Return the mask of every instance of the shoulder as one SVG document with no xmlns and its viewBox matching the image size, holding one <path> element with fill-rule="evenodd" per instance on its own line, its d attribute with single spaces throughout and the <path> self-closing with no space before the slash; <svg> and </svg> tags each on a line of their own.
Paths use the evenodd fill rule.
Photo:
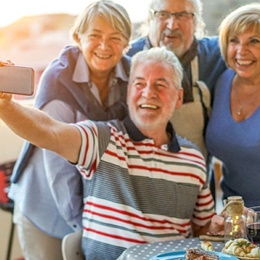
<svg viewBox="0 0 260 260">
<path fill-rule="evenodd" d="M 188 149 L 190 154 L 193 154 L 200 157 L 204 160 L 204 157 L 201 152 L 199 148 L 192 142 L 188 139 L 180 136 L 177 134 L 176 133 L 177 140 L 181 149 L 181 150 L 186 149 Z"/>
<path fill-rule="evenodd" d="M 181 155 L 185 161 L 191 165 L 196 165 L 199 163 L 200 166 L 203 171 L 204 172 L 205 172 L 206 166 L 206 162 L 204 157 L 202 153 L 196 145 L 187 139 L 182 137 L 178 135 L 176 135 L 181 149 L 180 151 Z"/>
<path fill-rule="evenodd" d="M 79 56 L 80 51 L 78 48 L 71 46 L 66 46 L 61 52 L 58 58 L 52 61 L 47 68 L 46 68 L 41 76 L 41 79 L 39 83 L 37 96 L 36 97 L 36 103 L 35 103 L 37 107 L 41 107 L 47 102 L 51 100 L 67 96 L 70 97 L 69 93 L 69 89 L 72 88 L 73 83 L 72 78 L 78 56 Z"/>
<path fill-rule="evenodd" d="M 147 38 L 147 36 L 143 37 L 141 37 L 134 39 L 130 42 L 131 46 L 135 46 L 139 45 L 144 44 Z"/>
<path fill-rule="evenodd" d="M 219 85 L 227 84 L 231 84 L 232 80 L 235 75 L 235 72 L 231 69 L 229 68 L 225 70 L 219 77 L 216 85 L 218 86 Z"/>
<path fill-rule="evenodd" d="M 75 66 L 76 62 L 81 51 L 77 47 L 73 46 L 66 46 L 61 52 L 59 58 L 57 60 L 59 64 L 63 67 L 63 69 L 70 66 Z"/>
<path fill-rule="evenodd" d="M 206 37 L 198 41 L 198 57 L 199 61 L 200 79 L 204 81 L 208 86 L 212 90 L 214 86 L 217 79 L 226 68 L 226 65 L 222 57 L 221 52 L 219 47 L 218 38 L 217 36 L 213 36 L 211 37 Z"/>
<path fill-rule="evenodd" d="M 99 121 L 87 120 L 79 122 L 76 125 L 81 127 L 85 129 L 91 129 L 91 131 L 95 131 L 95 132 L 100 134 L 103 133 L 109 133 L 112 131 L 120 131 L 125 128 L 124 127 L 122 121 L 121 121 L 117 119 L 111 119 L 113 120 L 103 121 Z"/>
<path fill-rule="evenodd" d="M 205 37 L 198 41 L 198 51 L 204 53 L 210 53 L 214 52 L 215 53 L 220 54 L 219 43 L 219 37 L 217 36 L 213 36 L 209 37 Z"/>
<path fill-rule="evenodd" d="M 146 42 L 147 37 L 141 37 L 136 39 L 135 39 L 130 42 L 130 47 L 127 53 L 127 55 L 131 57 L 138 52 L 143 50 Z"/>
<path fill-rule="evenodd" d="M 179 134 L 176 134 L 177 140 L 180 146 L 180 147 L 193 148 L 191 149 L 199 150 L 195 144 L 187 139 L 178 135 Z"/>
<path fill-rule="evenodd" d="M 234 75 L 235 77 L 235 72 L 231 69 L 229 68 L 225 70 L 219 77 L 216 83 L 216 92 L 221 91 L 218 89 L 226 89 L 226 86 L 229 85 L 230 85 L 231 88 L 231 86 Z"/>
<path fill-rule="evenodd" d="M 45 77 L 47 73 L 48 77 L 52 75 L 56 77 L 58 72 L 59 73 L 64 72 L 64 70 L 66 71 L 71 68 L 74 68 L 78 57 L 80 52 L 80 51 L 77 47 L 71 46 L 66 46 L 61 52 L 58 58 L 57 58 L 51 62 L 44 72 Z"/>
</svg>

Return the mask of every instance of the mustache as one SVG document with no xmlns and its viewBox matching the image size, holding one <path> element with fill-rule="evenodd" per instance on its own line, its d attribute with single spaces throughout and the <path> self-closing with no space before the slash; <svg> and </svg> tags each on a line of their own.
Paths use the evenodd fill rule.
<svg viewBox="0 0 260 260">
<path fill-rule="evenodd" d="M 178 37 L 182 36 L 182 34 L 178 29 L 174 30 L 172 30 L 168 28 L 167 28 L 163 31 L 163 35 L 165 36 L 176 37 L 176 36 Z"/>
</svg>

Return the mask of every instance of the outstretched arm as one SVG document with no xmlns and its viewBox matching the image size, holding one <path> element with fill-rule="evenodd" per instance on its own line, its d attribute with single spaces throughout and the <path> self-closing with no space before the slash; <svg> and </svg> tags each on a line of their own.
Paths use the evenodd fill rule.
<svg viewBox="0 0 260 260">
<path fill-rule="evenodd" d="M 60 122 L 53 119 L 43 112 L 35 108 L 23 106 L 12 100 L 12 95 L 0 92 L 0 117 L 3 121 L 13 132 L 37 146 L 43 148 L 50 150 L 57 153 L 73 163 L 77 162 L 81 144 L 81 138 L 80 133 L 75 126 Z"/>
</svg>

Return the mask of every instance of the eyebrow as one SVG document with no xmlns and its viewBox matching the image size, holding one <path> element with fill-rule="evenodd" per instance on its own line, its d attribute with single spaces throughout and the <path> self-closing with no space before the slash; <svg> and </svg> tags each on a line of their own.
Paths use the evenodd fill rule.
<svg viewBox="0 0 260 260">
<path fill-rule="evenodd" d="M 97 32 L 101 33 L 106 31 L 101 31 L 103 30 L 93 28 L 91 31 Z M 118 31 L 119 32 L 114 32 L 110 34 L 112 35 L 121 35 L 122 33 Z"/>
<path fill-rule="evenodd" d="M 155 80 L 158 81 L 163 81 L 167 83 L 169 83 L 168 80 L 167 80 L 164 78 L 159 78 Z"/>
<path fill-rule="evenodd" d="M 170 84 L 168 80 L 164 78 L 157 78 L 155 81 L 155 82 L 162 81 L 168 84 Z M 135 78 L 134 76 L 133 81 L 137 80 L 141 80 L 145 81 L 145 78 L 138 76 L 136 77 Z"/>
</svg>

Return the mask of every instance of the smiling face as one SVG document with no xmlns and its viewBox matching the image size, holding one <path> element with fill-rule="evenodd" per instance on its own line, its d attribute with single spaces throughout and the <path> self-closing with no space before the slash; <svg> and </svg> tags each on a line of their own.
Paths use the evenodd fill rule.
<svg viewBox="0 0 260 260">
<path fill-rule="evenodd" d="M 259 79 L 260 75 L 260 36 L 259 31 L 257 32 L 251 25 L 247 30 L 236 35 L 230 35 L 228 39 L 227 60 L 228 66 L 232 68 L 237 74 L 239 76 L 244 78 Z"/>
<path fill-rule="evenodd" d="M 194 39 L 195 27 L 196 25 L 194 16 L 189 16 L 185 18 L 177 19 L 176 16 L 172 16 L 168 19 L 162 19 L 162 17 L 154 15 L 150 20 L 149 33 L 149 38 L 153 46 L 164 46 L 168 49 L 172 51 L 180 58 L 189 50 Z M 167 11 L 171 13 L 183 12 L 192 13 L 195 11 L 192 3 L 186 0 L 174 0 L 176 1 L 168 0 L 161 0 L 153 7 L 155 11 Z"/>
<path fill-rule="evenodd" d="M 131 77 L 128 88 L 128 99 L 129 113 L 132 120 L 135 124 L 143 133 L 153 131 L 158 131 L 159 134 L 165 128 L 175 109 L 180 107 L 182 103 L 182 89 L 177 89 L 174 83 L 174 73 L 172 68 L 168 65 L 158 62 L 148 60 L 137 64 Z"/>
<path fill-rule="evenodd" d="M 127 41 L 123 36 L 121 32 L 113 28 L 101 17 L 97 15 L 88 26 L 87 30 L 80 36 L 79 45 L 85 59 L 92 74 L 93 73 L 108 72 L 108 73 L 112 70 L 122 57 L 123 51 L 127 45 Z"/>
</svg>

